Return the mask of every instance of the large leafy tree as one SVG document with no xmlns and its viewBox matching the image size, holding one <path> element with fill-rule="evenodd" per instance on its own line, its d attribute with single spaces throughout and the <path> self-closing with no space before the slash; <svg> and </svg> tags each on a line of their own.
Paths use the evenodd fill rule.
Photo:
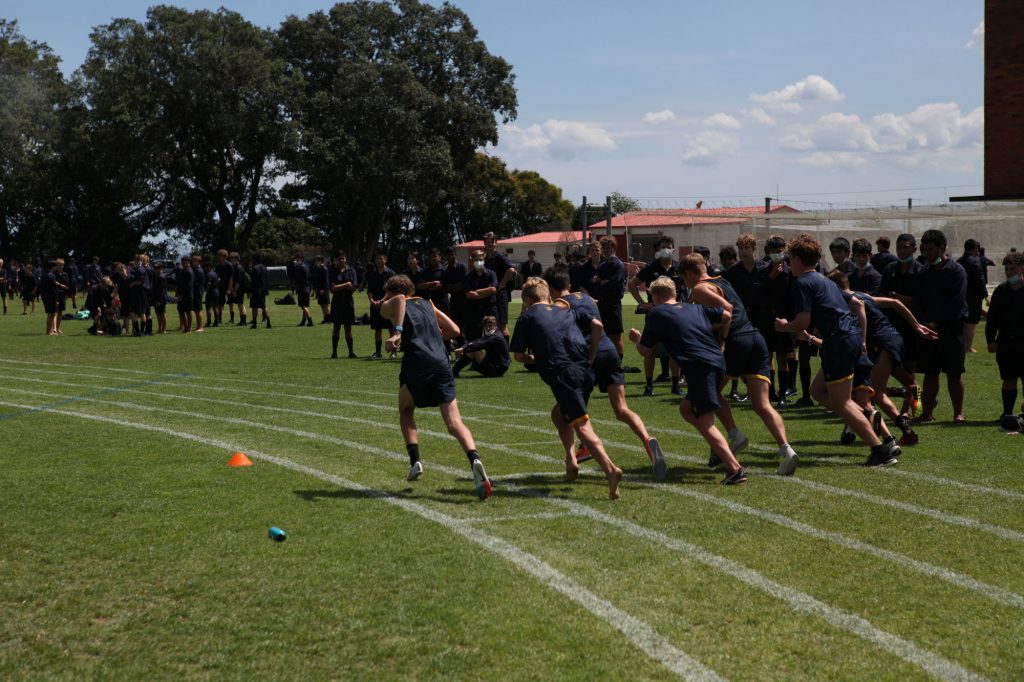
<svg viewBox="0 0 1024 682">
<path fill-rule="evenodd" d="M 369 252 L 385 233 L 396 233 L 414 217 L 417 206 L 436 206 L 474 157 L 478 148 L 497 141 L 497 117 L 507 122 L 516 115 L 516 98 L 511 67 L 506 61 L 489 53 L 465 13 L 446 3 L 437 8 L 414 0 L 387 2 L 357 1 L 335 5 L 330 11 L 286 19 L 279 31 L 281 49 L 290 67 L 303 77 L 304 89 L 290 106 L 301 129 L 301 143 L 288 163 L 296 178 L 284 194 L 299 203 L 332 244 L 352 252 Z"/>
<path fill-rule="evenodd" d="M 91 36 L 93 45 L 81 72 L 95 148 L 119 160 L 138 177 L 135 196 L 119 207 L 122 213 L 148 212 L 160 216 L 165 229 L 181 232 L 201 247 L 233 246 L 244 249 L 264 207 L 277 196 L 273 184 L 281 172 L 280 161 L 290 136 L 283 106 L 295 82 L 274 50 L 272 34 L 251 24 L 240 15 L 228 10 L 190 12 L 170 5 L 150 8 L 145 24 L 122 18 L 95 29 Z"/>
</svg>

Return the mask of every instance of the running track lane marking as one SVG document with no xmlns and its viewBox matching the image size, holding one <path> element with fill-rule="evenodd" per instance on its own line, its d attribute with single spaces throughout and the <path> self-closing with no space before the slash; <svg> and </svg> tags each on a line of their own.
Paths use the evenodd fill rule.
<svg viewBox="0 0 1024 682">
<path fill-rule="evenodd" d="M 714 671 L 675 647 L 650 625 L 598 596 L 579 583 L 535 556 L 506 541 L 473 527 L 472 522 L 456 518 L 414 502 L 287 459 L 226 442 L 168 428 L 60 409 L 40 409 L 36 412 L 46 412 L 102 422 L 133 429 L 149 430 L 178 439 L 182 438 L 228 452 L 242 448 L 250 458 L 265 461 L 299 473 L 305 474 L 350 490 L 362 492 L 366 496 L 395 506 L 438 524 L 504 559 L 543 584 L 569 598 L 625 636 L 630 643 L 677 675 L 688 680 L 711 682 L 724 679 Z M 3 401 L 3 405 L 16 406 Z"/>
<path fill-rule="evenodd" d="M 780 584 L 743 565 L 662 533 L 593 509 L 580 503 L 548 497 L 543 493 L 508 484 L 509 490 L 579 514 L 620 529 L 634 536 L 678 552 L 689 559 L 729 575 L 790 605 L 793 609 L 822 619 L 835 627 L 852 633 L 943 680 L 983 680 L 987 679 L 939 655 L 919 647 L 912 642 L 877 628 L 864 618 L 828 605 L 803 592 Z M 101 416 L 56 409 L 52 413 L 156 431 L 198 442 L 222 446 L 230 452 L 235 446 L 187 433 L 141 423 L 128 423 Z M 325 435 L 300 432 L 301 435 L 339 444 L 365 453 L 378 454 L 394 460 L 405 461 L 405 456 L 362 443 L 333 438 Z M 311 472 L 319 471 L 291 461 L 264 455 L 264 459 L 298 471 Z M 231 423 L 246 421 L 241 419 L 211 417 L 207 415 L 187 413 L 191 417 Z M 434 464 L 433 469 L 459 477 L 464 476 L 463 470 Z M 0 405 L 19 407 L 24 406 L 0 400 Z M 145 410 L 158 411 L 156 407 L 132 405 Z M 499 542 L 519 551 L 515 547 L 495 538 Z M 294 431 L 278 427 L 270 430 Z M 452 519 L 459 528 L 458 520 Z"/>
<path fill-rule="evenodd" d="M 132 392 L 133 387 L 138 387 L 158 385 L 168 383 L 168 380 L 150 380 L 134 382 L 118 387 L 99 388 L 84 394 L 63 398 L 38 406 L 25 409 L 21 411 L 0 415 L 0 421 L 11 419 L 41 412 L 51 411 L 56 408 L 82 401 L 92 401 L 101 396 Z M 178 379 L 189 378 L 188 374 L 173 375 Z M 64 384 L 79 387 L 84 387 L 78 384 Z M 53 382 L 43 382 L 52 385 Z M 43 395 L 54 395 L 52 394 L 39 394 Z"/>
<path fill-rule="evenodd" d="M 907 477 L 982 494 L 989 494 L 1024 500 L 1024 493 L 935 476 L 931 474 L 888 468 L 871 468 L 870 473 Z M 263 386 L 278 386 L 307 389 L 308 386 L 279 382 L 266 382 L 232 378 L 192 375 L 192 378 L 202 381 L 218 381 Z M 283 394 L 279 392 L 250 392 L 256 394 L 299 399 L 327 403 L 365 406 L 367 404 L 303 395 Z M 161 376 L 177 376 L 172 374 L 156 374 L 145 371 L 87 365 L 74 365 L 48 362 L 46 366 L 61 366 L 77 368 L 89 368 L 115 372 Z M 536 412 L 505 406 L 476 403 L 477 406 L 517 413 L 523 416 L 548 416 L 548 412 Z M 656 431 L 660 434 L 674 435 L 694 439 L 702 438 L 698 434 L 677 429 L 659 427 Z M 616 420 L 594 419 L 595 423 L 613 427 L 630 428 Z M 777 449 L 752 442 L 749 447 L 753 450 L 775 453 Z M 38 366 L 38 363 L 0 358 L 0 363 L 8 363 L 21 365 Z M 26 369 L 22 371 L 66 376 L 67 372 L 59 372 L 51 370 Z M 815 461 L 833 461 L 847 463 L 840 457 L 815 458 Z M 75 375 L 109 379 L 109 375 L 87 375 L 79 373 Z M 680 458 L 684 461 L 703 463 L 703 460 Z M 350 392 L 358 389 L 335 389 L 327 385 L 326 390 L 345 390 Z M 209 390 L 217 389 L 199 383 L 198 387 Z M 379 392 L 364 391 L 369 394 L 379 395 Z"/>
</svg>

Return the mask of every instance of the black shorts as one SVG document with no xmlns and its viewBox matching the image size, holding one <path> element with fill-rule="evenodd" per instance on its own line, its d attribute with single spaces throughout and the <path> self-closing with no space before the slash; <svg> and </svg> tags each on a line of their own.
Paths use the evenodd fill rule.
<svg viewBox="0 0 1024 682">
<path fill-rule="evenodd" d="M 332 303 L 331 308 L 330 319 L 334 324 L 351 325 L 355 322 L 355 312 L 354 301 L 350 296 L 344 299 L 335 299 Z"/>
<path fill-rule="evenodd" d="M 938 329 L 939 338 L 935 341 L 918 339 L 917 371 L 926 375 L 943 373 L 953 376 L 962 375 L 965 371 L 965 349 L 963 333 L 963 325 L 962 321 L 948 327 Z"/>
<path fill-rule="evenodd" d="M 381 315 L 379 306 L 371 306 L 370 311 L 370 325 L 373 330 L 391 330 L 392 324 L 390 320 Z"/>
<path fill-rule="evenodd" d="M 578 365 L 570 365 L 549 381 L 549 386 L 563 417 L 572 425 L 584 422 L 588 419 L 588 402 L 594 387 L 594 381 L 593 374 L 589 367 Z"/>
<path fill-rule="evenodd" d="M 983 303 L 984 299 L 972 297 L 967 297 L 968 316 L 965 322 L 969 324 L 977 324 L 981 318 Z"/>
<path fill-rule="evenodd" d="M 214 304 L 216 307 L 220 308 L 224 306 L 227 301 L 228 297 L 226 292 L 220 292 L 218 297 Z"/>
<path fill-rule="evenodd" d="M 1020 378 L 1024 378 L 1024 338 L 1014 340 L 1000 340 L 996 353 L 996 361 L 999 369 L 1000 379 L 1004 381 L 1015 381 Z"/>
<path fill-rule="evenodd" d="M 8 295 L 8 286 L 5 278 L 0 283 L 0 296 L 6 298 Z"/>
<path fill-rule="evenodd" d="M 33 290 L 22 290 L 22 300 L 27 303 L 31 303 L 35 298 L 35 294 Z"/>
<path fill-rule="evenodd" d="M 400 376 L 400 384 L 408 389 L 414 401 L 415 406 L 419 408 L 432 407 L 451 402 L 456 398 L 454 377 L 450 369 L 446 371 L 430 375 L 420 375 L 404 378 Z"/>
<path fill-rule="evenodd" d="M 868 352 L 869 359 L 873 364 L 877 362 L 878 358 L 883 351 L 888 351 L 892 359 L 892 367 L 899 367 L 903 362 L 903 349 L 904 345 L 903 338 L 897 334 L 876 340 L 875 343 L 869 345 Z"/>
<path fill-rule="evenodd" d="M 693 363 L 683 368 L 687 384 L 687 392 L 685 399 L 691 404 L 694 415 L 699 416 L 716 411 L 720 406 L 718 399 L 719 387 L 723 384 L 725 375 L 721 369 L 710 365 Z"/>
<path fill-rule="evenodd" d="M 508 325 L 508 298 L 505 290 L 498 290 L 495 295 L 496 305 L 496 315 L 499 331 Z"/>
<path fill-rule="evenodd" d="M 508 371 L 508 366 L 502 366 L 491 364 L 486 362 L 482 363 L 473 362 L 471 365 L 471 369 L 479 373 L 485 377 L 492 378 L 502 377 Z"/>
<path fill-rule="evenodd" d="M 816 357 L 819 355 L 818 347 L 806 341 L 797 342 L 797 346 L 799 350 L 799 355 L 807 358 Z"/>
<path fill-rule="evenodd" d="M 621 363 L 621 359 L 615 349 L 606 349 L 599 351 L 593 366 L 593 371 L 596 383 L 600 392 L 607 393 L 610 385 L 625 385 L 625 378 Z"/>
<path fill-rule="evenodd" d="M 205 303 L 207 308 L 213 308 L 217 306 L 219 301 L 223 299 L 221 295 L 218 291 L 208 291 L 206 294 L 206 298 Z"/>
<path fill-rule="evenodd" d="M 177 308 L 179 313 L 187 313 L 192 312 L 192 307 L 193 309 L 191 298 L 186 299 L 178 297 Z"/>
<path fill-rule="evenodd" d="M 166 313 L 166 299 L 155 302 L 153 307 L 155 314 L 162 315 Z"/>
<path fill-rule="evenodd" d="M 308 307 L 310 304 L 310 292 L 307 290 L 299 290 L 296 292 L 297 304 L 300 307 Z"/>
<path fill-rule="evenodd" d="M 237 289 L 232 296 L 228 297 L 228 302 L 239 305 L 239 306 L 243 306 L 245 302 L 245 296 L 246 292 L 241 289 Z"/>
<path fill-rule="evenodd" d="M 605 304 L 598 302 L 598 309 L 601 316 L 601 320 L 604 327 L 604 333 L 609 335 L 614 334 L 621 334 L 624 330 L 623 325 L 621 300 Z"/>
<path fill-rule="evenodd" d="M 194 292 L 193 297 L 193 310 L 198 313 L 203 311 L 203 301 L 205 297 L 205 290 L 199 290 Z"/>
<path fill-rule="evenodd" d="M 316 293 L 316 300 L 318 305 L 323 306 L 330 304 L 330 295 L 327 290 L 318 290 Z"/>
<path fill-rule="evenodd" d="M 266 294 L 254 292 L 250 294 L 250 308 L 254 310 L 257 309 L 266 309 Z"/>
<path fill-rule="evenodd" d="M 821 368 L 826 382 L 830 384 L 843 382 L 853 378 L 857 363 L 862 354 L 861 334 L 846 334 L 825 339 L 821 349 Z"/>
<path fill-rule="evenodd" d="M 730 379 L 744 378 L 770 381 L 770 357 L 766 342 L 760 333 L 747 333 L 736 336 L 730 336 L 727 340 L 724 353 L 726 365 L 726 377 Z"/>
<path fill-rule="evenodd" d="M 128 300 L 128 312 L 137 315 L 145 315 L 145 303 L 142 289 L 140 287 L 136 287 L 131 289 L 130 288 Z"/>
<path fill-rule="evenodd" d="M 43 296 L 41 297 L 45 313 L 50 314 L 56 314 L 58 311 L 58 303 L 57 299 L 52 297 Z"/>
</svg>

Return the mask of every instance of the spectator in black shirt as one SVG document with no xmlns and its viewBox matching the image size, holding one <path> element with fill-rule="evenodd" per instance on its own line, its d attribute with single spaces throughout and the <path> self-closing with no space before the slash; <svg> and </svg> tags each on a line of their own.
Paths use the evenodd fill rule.
<svg viewBox="0 0 1024 682">
<path fill-rule="evenodd" d="M 335 256 L 335 262 L 329 273 L 329 288 L 333 297 L 330 303 L 331 320 L 333 324 L 332 337 L 332 352 L 331 359 L 336 359 L 341 327 L 344 326 L 345 335 L 349 358 L 357 358 L 353 347 L 352 326 L 355 320 L 354 293 L 358 285 L 358 275 L 354 268 L 348 266 L 347 254 L 340 252 Z"/>
<path fill-rule="evenodd" d="M 497 314 L 498 310 L 496 299 L 499 292 L 497 274 L 485 267 L 485 254 L 483 250 L 477 249 L 471 253 L 473 268 L 468 273 L 464 281 L 463 289 L 467 300 L 466 326 L 462 331 L 467 339 L 479 338 L 482 334 L 482 319 L 487 316 L 495 316 L 498 320 L 500 329 L 500 319 Z"/>
<path fill-rule="evenodd" d="M 246 317 L 245 296 L 248 292 L 247 275 L 244 268 L 241 263 L 239 252 L 230 252 L 229 258 L 233 268 L 233 281 L 234 303 L 238 305 L 239 318 L 238 326 L 246 326 Z M 230 305 L 230 298 L 229 300 L 229 322 L 234 322 L 234 307 Z"/>
<path fill-rule="evenodd" d="M 293 261 L 291 269 L 292 284 L 296 293 L 297 303 L 302 312 L 302 318 L 298 326 L 313 326 L 309 309 L 310 301 L 310 272 L 303 259 L 303 254 L 297 251 L 293 257 Z M 255 313 L 253 313 L 253 322 L 255 325 Z M 255 282 L 253 286 L 255 292 Z"/>
<path fill-rule="evenodd" d="M 235 283 L 234 278 L 234 269 L 232 265 L 228 260 L 229 254 L 226 249 L 220 249 L 217 253 L 218 262 L 215 267 L 220 283 L 220 295 L 216 305 L 216 315 L 213 326 L 220 326 L 222 321 L 223 307 L 226 302 L 230 304 L 231 316 L 231 321 L 233 321 L 233 312 L 234 290 Z"/>
<path fill-rule="evenodd" d="M 432 302 L 435 306 L 447 314 L 447 302 L 442 300 L 444 298 L 443 285 L 444 269 L 441 264 L 440 253 L 438 249 L 431 249 L 428 254 L 428 263 L 420 269 L 413 280 L 417 295 Z"/>
<path fill-rule="evenodd" d="M 770 354 L 769 383 L 769 400 L 784 406 L 788 396 L 796 392 L 791 379 L 795 379 L 796 368 L 795 347 L 792 334 L 775 331 L 774 322 L 775 318 L 792 319 L 791 273 L 786 258 L 786 240 L 778 235 L 771 235 L 765 245 L 768 257 L 758 263 L 754 285 L 754 296 L 760 303 L 758 312 L 751 319 L 766 342 Z M 776 375 L 778 379 L 776 390 Z"/>
<path fill-rule="evenodd" d="M 888 236 L 882 235 L 877 238 L 875 242 L 877 251 L 871 258 L 871 264 L 879 273 L 883 273 L 890 264 L 898 262 L 898 258 L 890 250 L 891 242 Z"/>
<path fill-rule="evenodd" d="M 192 256 L 191 262 L 193 274 L 193 308 L 195 315 L 193 332 L 200 333 L 204 331 L 203 320 L 203 308 L 206 288 L 207 284 L 205 274 L 202 267 L 202 257 L 197 254 Z"/>
<path fill-rule="evenodd" d="M 722 269 L 711 262 L 711 253 L 709 248 L 705 246 L 694 246 L 694 252 L 699 254 L 703 257 L 708 276 L 713 277 L 719 277 L 722 273 Z"/>
<path fill-rule="evenodd" d="M 221 288 L 220 279 L 212 263 L 205 266 L 205 274 L 207 286 L 205 295 L 206 325 L 208 327 L 216 324 L 216 319 L 215 312 L 217 303 L 221 295 Z"/>
<path fill-rule="evenodd" d="M 925 266 L 914 256 L 917 250 L 916 238 L 912 234 L 904 233 L 897 238 L 897 261 L 889 265 L 883 274 L 880 290 L 882 296 L 897 299 L 909 308 L 912 304 L 917 288 L 919 275 Z M 919 407 L 920 392 L 915 378 L 918 343 L 918 336 L 909 326 L 902 316 L 893 310 L 883 310 L 904 340 L 904 348 L 900 365 L 893 368 L 893 376 L 905 387 L 904 404 L 900 412 L 914 417 Z"/>
<path fill-rule="evenodd" d="M 918 419 L 919 423 L 933 421 L 940 373 L 946 373 L 947 386 L 953 409 L 954 423 L 961 424 L 966 422 L 963 412 L 964 398 L 964 322 L 968 314 L 966 298 L 967 276 L 962 267 L 946 255 L 946 237 L 942 231 L 930 228 L 921 238 L 921 252 L 928 264 L 919 277 L 918 288 L 911 308 L 917 319 L 940 335 L 937 341 L 919 340 L 918 366 L 925 375 L 923 386 L 922 412 Z"/>
<path fill-rule="evenodd" d="M 536 261 L 536 252 L 533 250 L 529 250 L 527 256 L 527 260 L 521 263 L 519 272 L 523 283 L 530 277 L 540 277 L 543 273 L 543 268 L 541 264 Z"/>
<path fill-rule="evenodd" d="M 967 239 L 964 245 L 964 253 L 956 262 L 964 268 L 967 278 L 967 287 L 966 296 L 968 312 L 964 327 L 964 341 L 966 352 L 977 352 L 973 345 L 976 327 L 982 316 L 983 301 L 987 298 L 986 275 L 987 269 L 979 252 L 980 246 L 979 241 L 972 239 Z"/>
<path fill-rule="evenodd" d="M 250 305 L 252 316 L 250 329 L 257 329 L 257 310 L 262 310 L 262 319 L 268 329 L 272 327 L 266 302 L 266 298 L 269 293 L 269 281 L 268 270 L 262 262 L 262 255 L 258 252 L 252 254 Z M 313 324 L 306 309 L 306 316 L 311 327 Z M 303 269 L 308 274 L 308 268 L 300 261 Z M 307 281 L 307 305 L 308 303 L 308 279 Z"/>
<path fill-rule="evenodd" d="M 508 305 L 511 295 L 511 291 L 508 287 L 515 277 L 515 267 L 505 254 L 496 249 L 497 236 L 492 232 L 488 232 L 483 236 L 485 259 L 485 268 L 493 271 L 497 279 L 497 284 L 495 296 L 495 303 L 497 310 L 498 327 L 507 340 L 509 336 L 508 323 Z"/>
<path fill-rule="evenodd" d="M 453 368 L 453 375 L 457 378 L 462 370 L 468 367 L 486 377 L 494 378 L 503 376 L 507 371 L 510 365 L 510 359 L 508 343 L 502 335 L 497 332 L 497 319 L 493 316 L 485 316 L 482 321 L 482 336 L 455 349 L 454 353 L 458 358 Z"/>
<path fill-rule="evenodd" d="M 317 255 L 314 260 L 314 265 L 311 272 L 311 282 L 312 290 L 315 294 L 317 304 L 321 307 L 323 318 L 321 324 L 329 324 L 331 321 L 330 274 L 323 255 Z"/>
<path fill-rule="evenodd" d="M 373 265 L 367 271 L 365 277 L 366 290 L 370 306 L 370 325 L 374 332 L 375 351 L 371 358 L 381 358 L 382 330 L 386 329 L 391 330 L 390 322 L 379 311 L 385 295 L 384 287 L 387 280 L 396 274 L 393 270 L 387 267 L 387 253 L 379 249 L 373 256 Z"/>
<path fill-rule="evenodd" d="M 663 276 L 671 278 L 676 285 L 676 299 L 681 301 L 686 299 L 686 288 L 682 277 L 675 272 L 678 264 L 673 257 L 675 252 L 674 241 L 671 237 L 661 236 L 656 244 L 655 259 L 639 270 L 635 276 L 629 280 L 628 289 L 636 302 L 644 311 L 649 310 L 653 305 L 648 287 L 657 279 Z M 682 395 L 679 385 L 681 369 L 671 361 L 664 344 L 658 344 L 653 355 L 649 357 L 644 357 L 645 387 L 642 395 L 647 398 L 654 395 L 653 383 L 672 380 L 672 393 Z M 648 290 L 648 302 L 644 301 L 639 292 L 639 287 L 642 283 Z M 654 376 L 655 358 L 660 361 L 661 371 L 656 380 Z"/>
<path fill-rule="evenodd" d="M 1002 384 L 1001 391 L 1004 416 L 1015 414 L 1018 381 L 1024 381 L 1024 282 L 1021 277 L 1024 272 L 1024 253 L 1008 253 L 1003 261 L 1007 281 L 994 289 L 989 307 L 985 331 L 989 353 L 995 353 Z"/>
<path fill-rule="evenodd" d="M 192 324 L 194 275 L 191 266 L 191 260 L 189 256 L 181 256 L 180 267 L 176 270 L 175 277 L 177 308 L 179 313 L 180 329 L 183 333 L 190 333 Z"/>
<path fill-rule="evenodd" d="M 852 243 L 852 253 L 853 267 L 846 273 L 850 287 L 852 291 L 866 293 L 872 296 L 879 296 L 882 274 L 872 266 L 871 261 L 872 248 L 870 242 L 860 237 Z"/>
<path fill-rule="evenodd" d="M 168 283 L 166 278 L 163 273 L 163 266 L 160 261 L 156 261 L 153 266 L 153 283 L 152 300 L 154 312 L 156 316 L 158 324 L 157 334 L 166 334 L 167 326 L 166 312 Z"/>
<path fill-rule="evenodd" d="M 94 256 L 92 259 L 91 264 L 87 266 L 84 271 L 84 282 L 87 288 L 88 289 L 101 282 L 103 275 L 102 269 L 99 264 L 100 260 L 99 256 Z"/>
<path fill-rule="evenodd" d="M 835 264 L 835 268 L 848 275 L 854 267 L 853 263 L 850 259 L 851 251 L 849 240 L 843 237 L 838 237 L 831 242 L 829 246 L 830 254 Z"/>
<path fill-rule="evenodd" d="M 464 281 L 468 271 L 467 264 L 457 261 L 454 247 L 447 247 L 444 252 L 446 262 L 442 279 L 442 286 L 443 297 L 448 303 L 448 310 L 444 312 L 450 316 L 461 329 L 465 324 L 466 300 L 463 289 Z M 460 345 L 466 339 L 461 334 L 452 341 Z"/>
<path fill-rule="evenodd" d="M 35 300 L 37 295 L 38 279 L 35 274 L 33 265 L 30 263 L 25 265 L 19 279 L 23 304 L 23 315 L 28 314 L 30 310 L 34 315 L 35 305 Z"/>
</svg>

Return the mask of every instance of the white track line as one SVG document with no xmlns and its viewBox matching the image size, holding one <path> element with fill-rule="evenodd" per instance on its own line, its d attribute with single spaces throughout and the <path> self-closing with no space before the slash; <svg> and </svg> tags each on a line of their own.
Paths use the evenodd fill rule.
<svg viewBox="0 0 1024 682">
<path fill-rule="evenodd" d="M 1024 493 L 911 471 L 883 467 L 870 469 L 870 473 L 901 476 L 975 493 L 1024 500 Z M 269 382 L 191 374 L 191 379 L 202 381 L 221 381 L 260 386 L 278 386 L 308 390 L 309 386 L 279 382 Z M 77 365 L 57 363 L 44 363 L 48 367 L 90 368 L 107 371 L 150 376 L 162 376 L 182 380 L 181 374 L 163 373 L 88 365 Z M 294 398 L 332 404 L 366 406 L 367 404 L 306 395 L 283 394 L 279 392 L 247 391 L 251 394 Z M 472 406 L 518 413 L 522 416 L 548 416 L 548 412 L 534 412 L 512 407 L 474 402 Z M 699 434 L 688 431 L 658 426 L 655 430 L 654 436 L 670 435 L 703 441 Z M 773 454 L 777 452 L 775 448 L 751 442 L 750 450 Z M 604 420 L 594 419 L 595 424 L 620 428 L 630 428 L 616 420 Z M 35 366 L 43 363 L 38 363 L 0 358 L 0 363 Z M 51 370 L 29 369 L 25 371 L 66 376 L 70 373 Z M 110 375 L 89 375 L 76 371 L 73 376 L 88 376 L 110 380 Z M 844 458 L 816 458 L 815 461 L 833 461 L 848 463 Z M 317 389 L 343 391 L 351 389 L 326 386 Z M 199 383 L 196 387 L 211 390 L 219 390 Z M 367 394 L 380 395 L 380 391 L 366 391 Z M 699 460 L 682 458 L 686 461 L 703 463 Z"/>
<path fill-rule="evenodd" d="M 986 679 L 943 657 L 921 648 L 912 642 L 877 628 L 864 618 L 828 605 L 801 591 L 784 586 L 741 564 L 665 534 L 599 511 L 582 504 L 556 498 L 511 484 L 506 484 L 509 489 L 552 505 L 618 528 L 638 538 L 644 539 L 677 552 L 692 560 L 729 575 L 790 605 L 794 610 L 820 618 L 832 625 L 856 635 L 944 680 L 982 680 Z M 126 422 L 104 417 L 62 409 L 52 409 L 47 412 L 113 423 L 133 428 L 146 428 L 206 443 L 201 437 L 170 429 Z M 404 456 L 360 443 L 338 439 L 320 434 L 311 434 L 321 440 L 342 443 L 353 449 L 404 461 Z M 235 423 L 246 421 L 229 418 L 215 418 L 197 413 L 189 415 L 195 418 Z M 462 471 L 435 464 L 434 469 L 458 476 Z M 29 409 L 33 407 L 0 400 L 0 405 Z M 236 446 L 216 441 L 229 451 Z M 146 410 L 159 410 L 146 406 L 134 406 Z"/>
<path fill-rule="evenodd" d="M 546 512 L 526 514 L 501 516 L 479 517 L 471 517 L 459 519 L 464 523 L 477 524 L 531 520 L 549 520 L 565 518 L 575 516 L 573 512 L 568 511 L 564 512 Z"/>
<path fill-rule="evenodd" d="M 677 675 L 688 680 L 711 681 L 724 679 L 713 671 L 674 646 L 651 626 L 593 593 L 582 585 L 535 556 L 504 540 L 472 527 L 473 520 L 466 521 L 429 508 L 418 503 L 358 484 L 338 476 L 280 457 L 271 455 L 245 447 L 248 457 L 264 461 L 338 485 L 347 489 L 361 492 L 372 498 L 395 506 L 438 524 L 504 559 L 543 584 L 564 595 L 624 635 L 633 645 Z M 161 433 L 176 439 L 186 439 L 228 452 L 239 449 L 239 445 L 158 426 L 60 409 L 49 412 L 121 426 Z M 30 408 L 3 401 L 6 406 Z"/>
</svg>

